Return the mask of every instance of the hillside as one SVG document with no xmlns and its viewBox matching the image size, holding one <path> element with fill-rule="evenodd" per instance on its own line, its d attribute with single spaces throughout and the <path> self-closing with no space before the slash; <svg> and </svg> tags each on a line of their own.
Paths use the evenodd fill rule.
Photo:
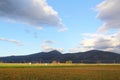
<svg viewBox="0 0 120 80">
<path fill-rule="evenodd" d="M 63 54 L 58 51 L 54 50 L 55 51 L 47 52 L 42 52 L 28 55 L 22 56 L 12 56 L 4 57 L 0 57 L 0 61 L 2 62 L 11 63 L 25 63 L 23 62 L 27 63 L 25 62 L 40 63 L 50 63 L 54 61 L 64 62 L 68 61 L 72 61 L 74 63 L 99 63 L 97 62 L 102 63 L 113 63 L 117 62 L 115 63 L 120 63 L 120 54 L 115 53 L 111 52 L 102 51 L 94 50 L 89 51 L 85 52 L 73 53 L 69 53 Z"/>
</svg>

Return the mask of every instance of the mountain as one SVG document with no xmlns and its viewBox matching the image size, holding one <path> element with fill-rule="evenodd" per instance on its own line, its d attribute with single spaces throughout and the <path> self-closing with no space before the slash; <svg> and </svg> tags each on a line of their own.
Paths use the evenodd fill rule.
<svg viewBox="0 0 120 80">
<path fill-rule="evenodd" d="M 93 50 L 85 52 L 71 53 L 62 54 L 62 53 L 56 50 L 52 50 L 54 51 L 46 52 L 42 52 L 28 55 L 22 56 L 12 56 L 4 57 L 0 57 L 0 61 L 2 62 L 11 63 L 25 63 L 23 62 L 27 63 L 26 62 L 38 63 L 42 62 L 40 63 L 50 63 L 54 61 L 58 61 L 64 63 L 67 61 L 72 61 L 74 63 L 113 63 L 117 62 L 115 63 L 120 63 L 120 54 L 115 53 L 111 52 L 101 51 L 97 50 Z"/>
<path fill-rule="evenodd" d="M 4 57 L 0 57 L 0 61 L 3 62 L 17 63 L 31 62 L 33 63 L 40 62 L 45 62 L 49 63 L 53 61 L 53 60 L 57 60 L 57 58 L 60 58 L 58 57 L 62 55 L 63 54 L 56 50 L 53 51 L 47 52 L 42 52 L 28 55 L 22 56 L 12 56 Z"/>
</svg>

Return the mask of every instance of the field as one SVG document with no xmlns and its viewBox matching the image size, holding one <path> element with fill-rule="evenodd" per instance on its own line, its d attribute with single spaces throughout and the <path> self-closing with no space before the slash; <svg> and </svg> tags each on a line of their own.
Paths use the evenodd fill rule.
<svg viewBox="0 0 120 80">
<path fill-rule="evenodd" d="M 0 80 L 120 80 L 120 65 L 118 64 L 2 64 L 1 62 L 0 67 Z"/>
</svg>

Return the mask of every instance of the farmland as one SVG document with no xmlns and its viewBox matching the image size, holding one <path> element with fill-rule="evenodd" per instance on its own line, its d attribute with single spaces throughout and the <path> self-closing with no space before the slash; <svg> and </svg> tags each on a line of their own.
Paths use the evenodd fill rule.
<svg viewBox="0 0 120 80">
<path fill-rule="evenodd" d="M 0 80 L 120 80 L 120 65 L 118 64 L 2 64 L 1 62 L 0 67 Z"/>
</svg>

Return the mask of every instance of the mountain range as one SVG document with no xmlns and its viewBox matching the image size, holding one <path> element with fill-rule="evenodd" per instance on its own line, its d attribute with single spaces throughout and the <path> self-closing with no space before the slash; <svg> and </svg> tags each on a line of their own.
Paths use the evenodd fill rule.
<svg viewBox="0 0 120 80">
<path fill-rule="evenodd" d="M 56 62 L 65 63 L 67 61 L 71 61 L 73 63 L 120 63 L 120 54 L 115 53 L 111 52 L 104 51 L 94 50 L 84 52 L 72 53 L 67 53 L 63 54 L 60 52 L 56 50 L 52 50 L 54 51 L 46 52 L 41 52 L 28 55 L 20 56 L 12 56 L 4 57 L 0 57 L 0 62 L 9 63 L 30 63 L 28 62 L 35 63 L 49 63 Z"/>
</svg>

